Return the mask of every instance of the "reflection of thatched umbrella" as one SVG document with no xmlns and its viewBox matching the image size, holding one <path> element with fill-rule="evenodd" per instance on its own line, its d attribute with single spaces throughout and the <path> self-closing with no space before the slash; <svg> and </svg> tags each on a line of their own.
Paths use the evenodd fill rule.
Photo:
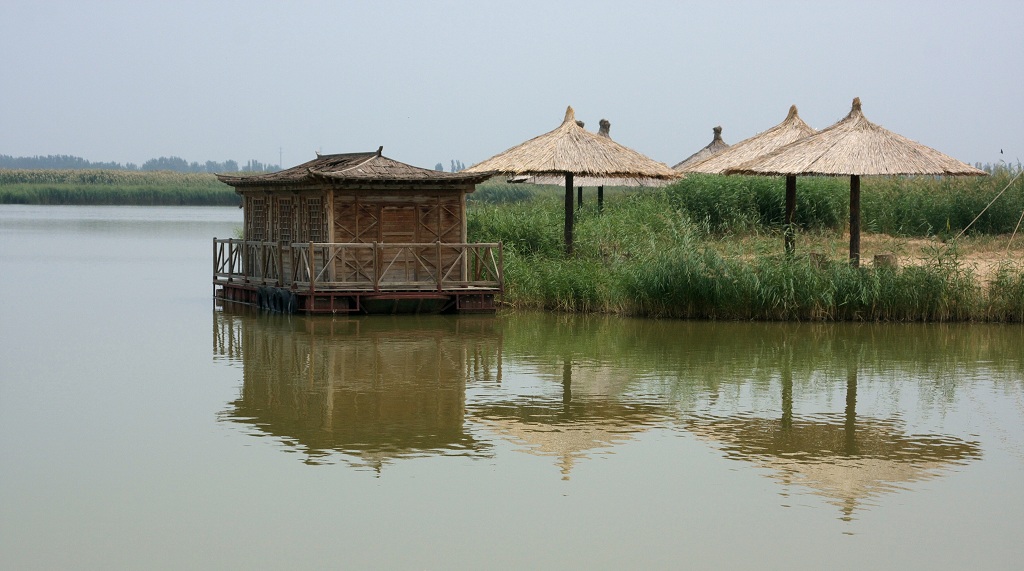
<svg viewBox="0 0 1024 571">
<path fill-rule="evenodd" d="M 902 433 L 900 422 L 896 420 L 865 418 L 856 416 L 856 371 L 851 371 L 847 383 L 846 411 L 842 414 L 823 414 L 794 418 L 792 408 L 792 378 L 786 367 L 783 371 L 783 414 L 778 420 L 744 415 L 725 417 L 692 417 L 685 422 L 688 430 L 697 435 L 719 443 L 727 457 L 750 461 L 776 471 L 782 482 L 802 484 L 838 503 L 844 510 L 845 518 L 849 518 L 859 502 L 883 492 L 897 489 L 900 484 L 934 477 L 945 468 L 980 456 L 979 444 L 943 435 L 907 435 Z"/>
<path fill-rule="evenodd" d="M 527 453 L 557 458 L 563 479 L 568 479 L 575 461 L 589 457 L 596 450 L 608 448 L 625 442 L 654 425 L 657 419 L 663 418 L 665 413 L 654 409 L 649 405 L 626 404 L 602 399 L 594 399 L 587 402 L 578 402 L 567 408 L 557 401 L 532 399 L 527 403 L 508 402 L 477 408 L 471 407 L 470 414 L 475 421 L 522 445 Z"/>
<path fill-rule="evenodd" d="M 895 490 L 902 484 L 933 478 L 950 466 L 960 464 L 980 456 L 980 447 L 977 443 L 939 435 L 900 435 L 897 421 L 874 419 L 858 419 L 852 435 L 842 415 L 815 415 L 791 420 L 791 426 L 785 427 L 782 419 L 762 419 L 739 416 L 722 418 L 697 418 L 687 422 L 687 429 L 697 435 L 719 443 L 727 457 L 749 461 L 776 471 L 777 478 L 787 484 L 802 484 L 841 506 L 846 517 L 850 516 L 858 503 L 884 492 Z"/>
<path fill-rule="evenodd" d="M 792 105 L 785 120 L 776 126 L 742 141 L 704 160 L 691 164 L 679 170 L 686 172 L 712 174 L 724 174 L 730 169 L 751 160 L 765 155 L 814 133 L 814 129 L 805 123 L 798 115 L 796 106 Z M 786 176 L 785 243 L 787 251 L 793 251 L 793 220 L 796 202 L 796 187 L 795 176 Z"/>
<path fill-rule="evenodd" d="M 685 171 L 688 166 L 704 160 L 730 147 L 722 138 L 722 126 L 717 126 L 713 128 L 713 141 L 698 151 L 672 167 L 674 170 Z"/>
<path fill-rule="evenodd" d="M 532 454 L 558 457 L 563 479 L 567 479 L 575 461 L 587 457 L 592 450 L 610 447 L 629 440 L 636 434 L 655 426 L 670 414 L 668 408 L 658 404 L 635 402 L 615 397 L 603 390 L 583 396 L 573 394 L 572 385 L 573 366 L 571 360 L 566 357 L 561 369 L 561 395 L 557 399 L 551 396 L 533 397 L 519 397 L 501 401 L 467 406 L 468 413 L 475 421 L 525 446 L 525 451 Z"/>
<path fill-rule="evenodd" d="M 573 230 L 573 181 L 575 176 L 607 178 L 649 178 L 669 180 L 678 179 L 681 175 L 667 166 L 615 142 L 611 138 L 587 131 L 576 122 L 573 109 L 568 107 L 563 122 L 558 128 L 520 144 L 463 171 L 469 173 L 494 171 L 508 175 L 548 175 L 565 177 L 565 220 L 564 233 L 566 252 L 572 254 Z"/>
<path fill-rule="evenodd" d="M 774 152 L 726 169 L 727 174 L 783 175 L 788 177 L 797 175 L 850 176 L 850 259 L 854 266 L 859 265 L 860 249 L 860 177 L 871 175 L 914 175 L 979 176 L 987 173 L 881 127 L 868 121 L 862 113 L 860 99 L 855 97 L 850 113 L 843 119 L 831 126 Z"/>
</svg>

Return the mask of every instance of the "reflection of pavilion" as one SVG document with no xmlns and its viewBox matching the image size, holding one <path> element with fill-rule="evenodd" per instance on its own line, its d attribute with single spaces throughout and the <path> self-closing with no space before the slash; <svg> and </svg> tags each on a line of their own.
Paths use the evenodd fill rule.
<svg viewBox="0 0 1024 571">
<path fill-rule="evenodd" d="M 241 395 L 222 416 L 228 420 L 253 426 L 257 433 L 274 436 L 304 452 L 313 464 L 338 451 L 351 463 L 380 469 L 389 459 L 434 454 L 478 455 L 488 448 L 464 429 L 466 379 L 500 377 L 501 338 L 492 317 L 412 317 L 353 319 L 278 316 L 228 310 L 214 314 L 214 353 L 242 362 L 243 382 Z"/>
<path fill-rule="evenodd" d="M 687 430 L 699 436 L 717 443 L 727 457 L 748 461 L 772 471 L 772 477 L 787 487 L 794 484 L 804 486 L 841 508 L 844 520 L 851 520 L 858 506 L 881 494 L 901 489 L 902 485 L 935 477 L 952 466 L 980 457 L 980 444 L 949 436 L 904 434 L 899 420 L 858 417 L 856 413 L 857 372 L 850 371 L 847 382 L 846 407 L 843 414 L 820 414 L 797 418 L 793 417 L 792 377 L 784 367 L 782 381 L 782 417 L 775 420 L 741 414 L 725 417 L 696 415 L 686 421 Z"/>
<path fill-rule="evenodd" d="M 561 395 L 519 396 L 496 402 L 489 402 L 471 406 L 470 414 L 476 421 L 524 447 L 523 450 L 531 454 L 557 457 L 563 480 L 568 480 L 575 461 L 588 457 L 598 450 L 612 447 L 630 440 L 637 434 L 664 423 L 670 413 L 667 405 L 636 401 L 620 394 L 615 388 L 617 380 L 608 376 L 619 370 L 602 367 L 574 367 L 570 359 L 566 358 L 561 368 Z"/>
</svg>

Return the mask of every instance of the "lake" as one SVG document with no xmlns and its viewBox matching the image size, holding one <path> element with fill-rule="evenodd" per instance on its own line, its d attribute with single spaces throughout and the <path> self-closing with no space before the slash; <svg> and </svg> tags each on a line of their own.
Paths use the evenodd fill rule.
<svg viewBox="0 0 1024 571">
<path fill-rule="evenodd" d="M 1019 325 L 742 323 L 647 320 L 600 316 L 499 313 L 495 316 L 286 316 L 215 305 L 212 295 L 212 237 L 232 237 L 242 222 L 237 208 L 0 206 L 0 569 L 350 568 L 355 569 L 823 569 L 1016 569 L 1024 555 L 1024 327 Z"/>
</svg>

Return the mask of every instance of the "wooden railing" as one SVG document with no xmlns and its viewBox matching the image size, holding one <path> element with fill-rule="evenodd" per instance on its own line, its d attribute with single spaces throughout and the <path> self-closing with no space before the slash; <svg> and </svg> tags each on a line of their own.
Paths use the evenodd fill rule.
<svg viewBox="0 0 1024 571">
<path fill-rule="evenodd" d="M 231 239 L 213 239 L 213 267 L 215 283 L 240 283 L 292 288 L 311 291 L 343 291 L 366 292 L 397 291 L 434 291 L 503 290 L 503 252 L 501 243 L 453 244 L 437 242 L 431 243 L 277 243 Z"/>
</svg>

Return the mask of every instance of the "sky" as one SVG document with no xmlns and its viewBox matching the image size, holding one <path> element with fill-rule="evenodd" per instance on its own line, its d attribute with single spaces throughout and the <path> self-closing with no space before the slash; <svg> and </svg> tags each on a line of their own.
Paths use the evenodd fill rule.
<svg viewBox="0 0 1024 571">
<path fill-rule="evenodd" d="M 822 129 L 845 117 L 857 96 L 869 121 L 971 164 L 1024 161 L 1023 1 L 924 1 L 617 1 L 588 0 L 442 1 L 103 1 L 0 0 L 0 155 L 72 155 L 99 162 L 141 163 L 165 155 L 196 161 L 254 160 L 288 167 L 327 153 L 374 151 L 381 145 L 389 158 L 427 168 L 457 160 L 469 166 L 559 126 L 569 105 L 593 132 L 602 118 L 610 120 L 613 140 L 671 166 L 711 142 L 713 126 L 722 125 L 724 141 L 732 144 L 780 123 L 793 103 L 811 127 Z"/>
</svg>

